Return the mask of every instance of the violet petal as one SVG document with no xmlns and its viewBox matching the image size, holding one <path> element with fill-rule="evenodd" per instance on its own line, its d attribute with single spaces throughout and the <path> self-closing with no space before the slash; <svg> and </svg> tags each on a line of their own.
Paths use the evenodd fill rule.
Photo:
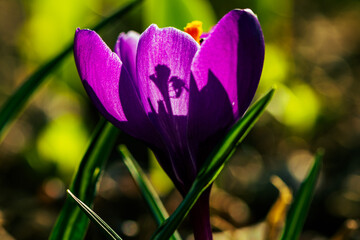
<svg viewBox="0 0 360 240">
<path fill-rule="evenodd" d="M 130 31 L 127 33 L 121 33 L 119 36 L 114 48 L 115 52 L 119 57 L 130 74 L 132 78 L 136 81 L 136 58 L 137 46 L 140 36 L 140 34 L 134 31 Z"/>
<path fill-rule="evenodd" d="M 190 181 L 186 179 L 190 174 L 195 176 L 195 163 L 189 156 L 187 136 L 187 119 L 189 102 L 190 70 L 192 60 L 199 46 L 191 36 L 186 33 L 174 28 L 166 28 L 160 29 L 155 25 L 151 25 L 141 36 L 138 44 L 137 59 L 137 76 L 139 84 L 138 86 L 144 108 L 153 124 L 157 129 L 167 147 L 167 151 L 171 162 L 171 167 L 164 165 L 169 165 L 168 160 L 164 158 L 160 163 L 168 174 L 171 176 L 173 181 L 177 180 L 179 184 Z M 192 174 L 186 169 L 191 169 Z"/>
<path fill-rule="evenodd" d="M 102 114 L 106 117 L 110 115 L 113 118 L 112 121 L 116 126 L 120 122 L 127 121 L 120 102 L 119 95 L 119 86 L 120 72 L 122 65 L 122 63 L 117 55 L 111 51 L 96 32 L 89 30 L 83 30 L 77 29 L 75 34 L 74 45 L 74 52 L 75 60 L 80 77 L 85 87 L 96 106 Z M 94 97 L 96 97 L 98 101 L 94 101 Z M 92 91 L 88 91 L 90 87 Z M 124 75 L 128 75 L 125 72 Z"/>
<path fill-rule="evenodd" d="M 164 102 L 167 113 L 179 116 L 186 116 L 188 111 L 188 92 L 190 77 L 190 68 L 192 60 L 199 46 L 189 35 L 175 28 L 167 28 L 159 29 L 154 23 L 141 35 L 138 46 L 137 61 L 137 72 L 140 84 L 139 88 L 146 112 L 151 112 L 153 107 L 158 114 L 159 110 L 159 101 Z"/>
<path fill-rule="evenodd" d="M 96 32 L 88 30 L 83 30 L 77 29 L 74 42 L 74 50 L 75 60 L 80 77 L 88 94 L 101 114 L 116 126 L 127 133 L 158 147 L 162 146 L 159 138 L 147 116 L 144 111 L 131 76 L 117 55 L 107 46 Z"/>
<path fill-rule="evenodd" d="M 198 124 L 194 128 L 200 134 L 199 138 L 205 139 L 227 125 L 231 118 L 236 120 L 243 115 L 252 100 L 258 85 L 262 69 L 264 56 L 264 41 L 262 32 L 258 21 L 255 15 L 249 10 L 233 10 L 224 16 L 212 30 L 208 36 L 202 43 L 201 48 L 195 56 L 191 68 L 197 88 L 200 93 L 204 90 L 213 92 L 211 94 L 202 93 L 201 105 L 206 106 L 214 106 L 210 111 L 201 111 L 201 106 L 195 101 L 191 100 L 194 109 L 191 113 L 191 118 L 205 124 Z M 227 100 L 222 96 L 217 104 L 213 98 L 218 98 L 218 95 L 224 95 L 221 91 L 208 87 L 209 81 L 215 82 L 219 81 L 226 92 L 229 103 L 223 103 Z M 232 107 L 233 117 L 229 116 L 228 105 Z"/>
<path fill-rule="evenodd" d="M 225 15 L 212 30 L 209 36 L 204 40 L 198 53 L 195 57 L 192 67 L 193 75 L 200 91 L 206 84 L 208 79 L 209 69 L 217 77 L 224 87 L 233 106 L 233 110 L 235 117 L 242 116 L 252 99 L 258 84 L 262 70 L 264 55 L 264 44 L 263 35 L 258 21 L 255 15 L 249 10 L 233 10 Z"/>
</svg>

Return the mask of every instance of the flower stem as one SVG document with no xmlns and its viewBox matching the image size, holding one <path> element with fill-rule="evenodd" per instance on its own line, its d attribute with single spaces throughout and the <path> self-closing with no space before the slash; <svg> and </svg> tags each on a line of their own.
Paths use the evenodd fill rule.
<svg viewBox="0 0 360 240">
<path fill-rule="evenodd" d="M 211 188 L 210 186 L 209 188 L 205 190 L 196 203 L 190 212 L 190 217 L 193 225 L 193 229 L 195 240 L 212 240 L 212 234 L 210 222 L 210 215 L 209 200 Z"/>
</svg>

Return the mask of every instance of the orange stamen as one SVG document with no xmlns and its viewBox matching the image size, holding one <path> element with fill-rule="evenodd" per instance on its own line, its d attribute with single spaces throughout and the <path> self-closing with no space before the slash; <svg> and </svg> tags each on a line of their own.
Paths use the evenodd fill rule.
<svg viewBox="0 0 360 240">
<path fill-rule="evenodd" d="M 200 21 L 192 21 L 192 22 L 187 24 L 187 25 L 184 29 L 184 31 L 192 36 L 195 40 L 197 42 L 200 44 L 200 36 L 202 35 L 203 31 L 202 26 L 202 22 Z"/>
</svg>

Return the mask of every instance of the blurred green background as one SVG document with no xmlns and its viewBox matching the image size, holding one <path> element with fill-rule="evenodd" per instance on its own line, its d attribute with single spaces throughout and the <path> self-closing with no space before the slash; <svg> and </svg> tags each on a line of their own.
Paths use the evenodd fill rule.
<svg viewBox="0 0 360 240">
<path fill-rule="evenodd" d="M 257 96 L 261 96 L 275 83 L 278 88 L 274 98 L 264 115 L 238 150 L 216 182 L 211 199 L 212 223 L 215 232 L 238 229 L 245 226 L 251 226 L 264 220 L 279 192 L 270 182 L 270 176 L 277 175 L 295 192 L 308 168 L 316 148 L 325 148 L 324 164 L 311 209 L 301 239 L 360 239 L 357 219 L 360 215 L 360 1 L 354 0 L 337 1 L 333 0 L 298 1 L 292 0 L 235 0 L 231 1 L 211 0 L 146 0 L 123 18 L 116 21 L 99 33 L 110 47 L 114 46 L 118 34 L 123 31 L 135 30 L 141 33 L 150 23 L 157 23 L 160 27 L 173 26 L 181 29 L 191 20 L 201 20 L 207 32 L 225 13 L 235 8 L 250 8 L 257 14 L 263 29 L 266 45 L 265 64 Z M 6 136 L 0 144 L 0 239 L 47 239 L 66 196 L 65 192 L 72 175 L 87 147 L 92 132 L 100 117 L 90 102 L 81 84 L 71 55 L 47 79 L 9 130 Z M 62 0 L 0 0 L 0 106 L 37 67 L 58 53 L 73 40 L 76 27 L 88 28 L 127 2 L 118 0 Z M 114 229 L 127 239 L 148 239 L 156 226 L 129 174 L 121 162 L 119 156 L 114 151 L 103 176 L 94 208 Z M 126 144 L 148 172 L 170 212 L 174 210 L 181 199 L 144 145 L 124 135 L 118 141 Z M 91 225 L 86 239 L 101 239 L 102 235 Z M 184 236 L 190 235 L 191 228 L 186 221 L 179 232 Z M 352 232 L 347 235 L 341 231 Z"/>
</svg>

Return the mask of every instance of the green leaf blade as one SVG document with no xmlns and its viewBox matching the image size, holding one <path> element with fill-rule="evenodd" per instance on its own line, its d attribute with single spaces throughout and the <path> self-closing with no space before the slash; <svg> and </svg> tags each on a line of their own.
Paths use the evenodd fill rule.
<svg viewBox="0 0 360 240">
<path fill-rule="evenodd" d="M 169 216 L 157 193 L 144 172 L 140 166 L 137 162 L 133 157 L 127 148 L 123 144 L 119 148 L 124 163 L 128 169 L 134 180 L 138 186 L 154 217 L 158 225 L 165 221 L 165 219 Z M 169 239 L 176 240 L 180 240 L 181 238 L 178 232 L 175 232 Z"/>
<path fill-rule="evenodd" d="M 208 159 L 199 173 L 199 178 L 203 181 L 207 181 L 207 177 L 210 176 L 216 177 L 219 173 L 226 162 L 228 158 L 231 154 L 234 148 L 241 143 L 253 127 L 264 111 L 266 107 L 274 95 L 275 89 L 273 88 L 263 97 L 254 104 L 249 109 L 245 114 L 231 129 L 228 133 L 224 140 L 220 143 L 216 149 Z"/>
<path fill-rule="evenodd" d="M 305 222 L 315 188 L 316 184 L 320 171 L 321 167 L 321 163 L 323 155 L 323 151 L 319 150 L 316 155 L 312 166 L 307 176 L 301 185 L 293 203 L 292 204 L 289 210 L 284 229 L 280 240 L 295 240 L 299 238 L 302 228 Z"/>
<path fill-rule="evenodd" d="M 71 191 L 78 196 L 82 198 L 87 205 L 91 205 L 94 199 L 97 185 L 100 175 L 111 152 L 115 145 L 115 141 L 119 134 L 119 130 L 108 122 L 107 124 L 103 118 L 98 124 L 96 131 L 95 131 L 90 145 L 86 153 L 81 162 L 70 187 Z M 53 229 L 49 239 L 54 240 L 66 240 L 64 239 L 78 240 L 83 239 L 87 229 L 88 223 L 89 222 L 87 218 L 71 199 L 66 199 L 64 206 Z"/>
<path fill-rule="evenodd" d="M 14 120 L 20 111 L 21 111 L 32 95 L 39 87 L 43 83 L 46 76 L 58 66 L 61 61 L 72 51 L 72 45 L 68 45 L 61 53 L 51 60 L 42 66 L 34 73 L 18 88 L 14 94 L 9 97 L 2 107 L 0 111 L 0 141 L 3 136 L 7 126 L 9 124 Z"/>
<path fill-rule="evenodd" d="M 69 190 L 67 190 L 67 191 L 70 196 L 78 205 L 83 212 L 88 216 L 91 221 L 102 230 L 107 237 L 107 238 L 115 240 L 122 240 L 114 230 L 103 220 L 90 208 L 78 198 Z"/>
<path fill-rule="evenodd" d="M 187 215 L 202 193 L 217 177 L 235 150 L 235 148 L 246 136 L 260 117 L 273 96 L 275 89 L 273 88 L 263 97 L 250 107 L 243 117 L 237 122 L 234 125 L 227 134 L 223 141 L 218 145 L 210 156 L 205 162 L 199 172 L 189 192 L 176 210 L 157 230 L 153 235 L 152 238 L 157 240 L 168 239 L 178 227 Z"/>
</svg>

